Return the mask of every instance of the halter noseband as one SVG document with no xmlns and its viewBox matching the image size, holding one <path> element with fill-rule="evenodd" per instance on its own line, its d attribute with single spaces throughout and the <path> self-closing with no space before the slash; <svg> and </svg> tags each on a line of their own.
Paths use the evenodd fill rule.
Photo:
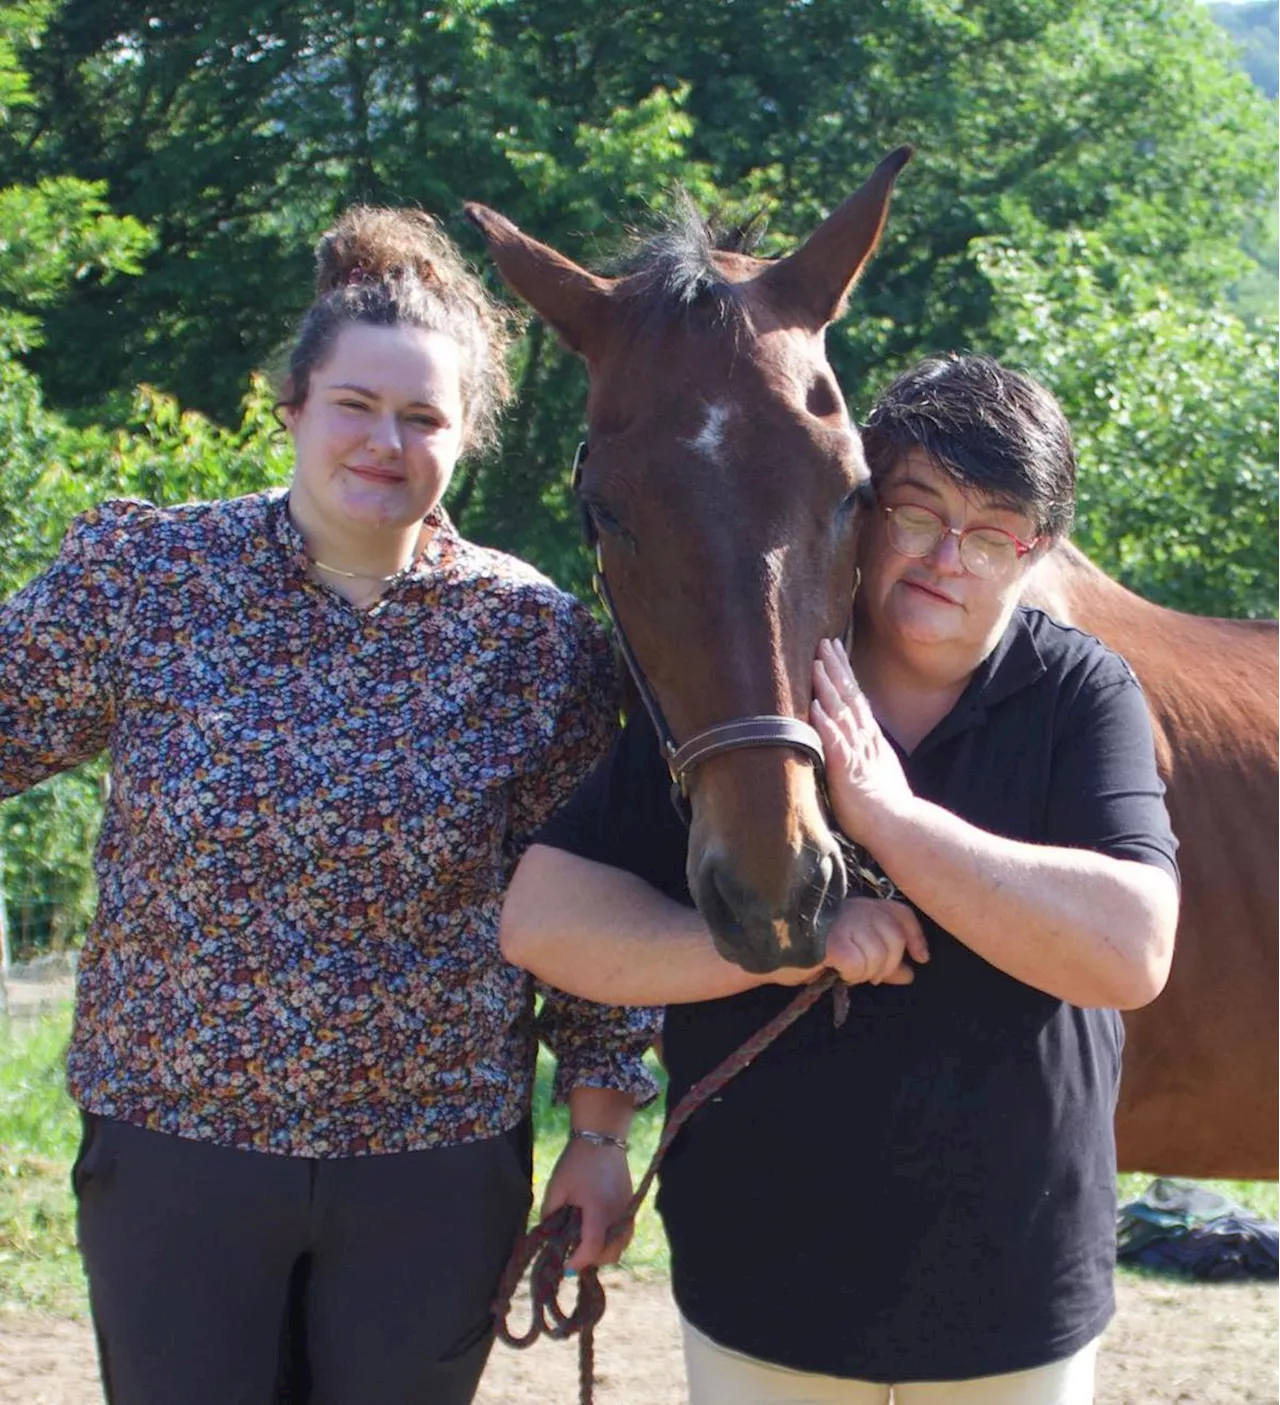
<svg viewBox="0 0 1280 1405">
<path fill-rule="evenodd" d="M 779 715 L 751 715 L 710 726 L 678 745 L 623 629 L 606 580 L 598 534 L 588 512 L 584 512 L 584 530 L 595 555 L 593 588 L 612 626 L 620 652 L 657 733 L 672 780 L 672 800 L 681 815 L 688 824 L 688 778 L 692 771 L 713 757 L 738 749 L 782 746 L 794 749 L 808 757 L 821 772 L 825 760 L 821 738 L 814 728 L 800 719 Z M 572 489 L 577 492 L 587 451 L 586 441 L 579 443 L 573 460 Z"/>
</svg>

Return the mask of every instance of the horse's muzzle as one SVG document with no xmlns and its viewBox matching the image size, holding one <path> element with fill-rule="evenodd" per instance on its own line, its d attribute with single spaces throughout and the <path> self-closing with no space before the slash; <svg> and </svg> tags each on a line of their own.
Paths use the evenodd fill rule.
<svg viewBox="0 0 1280 1405">
<path fill-rule="evenodd" d="M 721 856 L 705 853 L 690 876 L 690 891 L 721 955 L 750 973 L 763 974 L 785 967 L 809 967 L 819 965 L 825 956 L 827 930 L 847 891 L 847 877 L 843 857 L 834 845 L 817 849 L 806 846 L 797 856 L 787 875 L 786 891 L 779 897 L 764 897 L 741 879 Z"/>
</svg>

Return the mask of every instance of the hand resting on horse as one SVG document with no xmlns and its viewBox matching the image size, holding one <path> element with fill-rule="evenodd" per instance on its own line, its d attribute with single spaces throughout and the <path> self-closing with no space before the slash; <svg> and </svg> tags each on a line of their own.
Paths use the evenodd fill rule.
<svg viewBox="0 0 1280 1405">
<path fill-rule="evenodd" d="M 910 902 L 981 957 L 1019 981 L 1082 1007 L 1136 1008 L 1155 998 L 1167 980 L 1178 908 L 1178 888 L 1169 874 L 1156 866 L 1088 850 L 1014 840 L 986 831 L 911 793 L 901 765 L 838 641 L 821 642 L 813 672 L 814 696 L 811 718 L 828 754 L 827 783 L 834 816 L 845 833 L 868 850 Z"/>
</svg>

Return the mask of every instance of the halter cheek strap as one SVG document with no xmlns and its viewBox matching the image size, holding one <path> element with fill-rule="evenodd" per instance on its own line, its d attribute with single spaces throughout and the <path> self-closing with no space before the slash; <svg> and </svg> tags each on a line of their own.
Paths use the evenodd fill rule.
<svg viewBox="0 0 1280 1405">
<path fill-rule="evenodd" d="M 630 646 L 613 601 L 605 575 L 598 533 L 588 514 L 584 513 L 584 529 L 595 554 L 594 590 L 612 626 L 619 649 L 657 734 L 673 785 L 672 797 L 678 811 L 688 824 L 688 779 L 693 770 L 713 757 L 738 749 L 782 746 L 801 751 L 820 771 L 824 762 L 823 744 L 815 729 L 800 719 L 778 715 L 752 715 L 713 725 L 678 746 L 653 691 Z M 583 462 L 587 454 L 586 442 L 579 444 L 573 461 L 572 486 L 575 492 L 579 489 Z"/>
</svg>

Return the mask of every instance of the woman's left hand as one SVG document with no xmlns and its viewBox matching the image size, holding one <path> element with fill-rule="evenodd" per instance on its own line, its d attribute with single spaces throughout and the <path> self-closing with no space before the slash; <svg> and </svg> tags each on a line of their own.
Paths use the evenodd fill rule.
<svg viewBox="0 0 1280 1405">
<path fill-rule="evenodd" d="M 814 698 L 811 708 L 811 721 L 824 743 L 827 787 L 836 820 L 846 835 L 874 851 L 874 836 L 877 816 L 901 813 L 910 807 L 914 797 L 895 751 L 883 733 L 853 673 L 843 647 L 835 640 L 822 640 L 813 669 Z"/>
<path fill-rule="evenodd" d="M 623 1215 L 632 1193 L 632 1182 L 626 1152 L 611 1145 L 599 1146 L 580 1140 L 570 1140 L 562 1152 L 550 1178 L 542 1207 L 544 1219 L 566 1204 L 578 1205 L 582 1218 L 582 1239 L 567 1266 L 575 1271 L 617 1262 L 632 1237 L 633 1225 L 612 1239 L 606 1240 L 607 1230 Z"/>
</svg>

